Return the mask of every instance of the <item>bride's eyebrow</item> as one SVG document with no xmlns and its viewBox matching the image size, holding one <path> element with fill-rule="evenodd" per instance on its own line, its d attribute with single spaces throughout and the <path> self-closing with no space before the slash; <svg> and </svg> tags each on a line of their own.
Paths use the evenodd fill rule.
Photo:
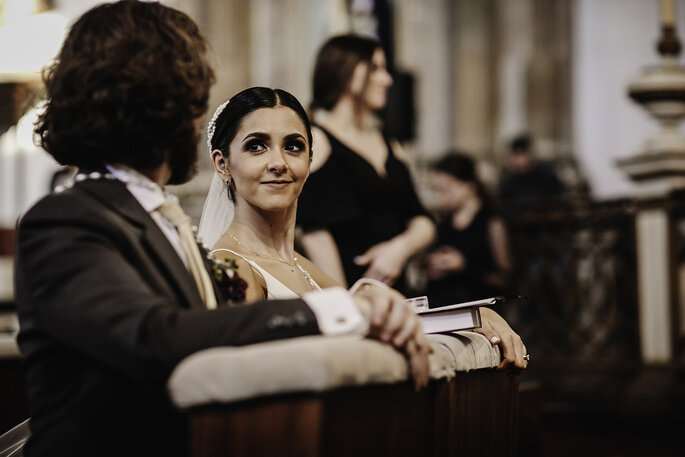
<svg viewBox="0 0 685 457">
<path fill-rule="evenodd" d="M 256 138 L 256 139 L 260 139 L 265 141 L 270 139 L 271 137 L 269 134 L 261 132 L 251 132 L 244 137 L 242 141 L 243 142 L 249 139 Z"/>
<path fill-rule="evenodd" d="M 294 134 L 290 134 L 284 137 L 284 141 L 290 141 L 298 139 L 303 140 L 305 140 L 305 138 L 302 134 L 298 133 L 292 133 Z"/>
</svg>

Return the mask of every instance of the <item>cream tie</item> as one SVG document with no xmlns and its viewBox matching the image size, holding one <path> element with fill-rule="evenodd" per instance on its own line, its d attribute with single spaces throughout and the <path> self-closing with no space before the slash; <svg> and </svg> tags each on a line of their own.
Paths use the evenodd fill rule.
<svg viewBox="0 0 685 457">
<path fill-rule="evenodd" d="M 217 306 L 216 298 L 211 280 L 203 261 L 200 251 L 195 240 L 189 217 L 185 214 L 180 206 L 176 201 L 168 199 L 159 209 L 159 212 L 175 226 L 179 235 L 183 249 L 186 254 L 190 270 L 197 286 L 202 300 L 208 309 L 215 309 Z"/>
</svg>

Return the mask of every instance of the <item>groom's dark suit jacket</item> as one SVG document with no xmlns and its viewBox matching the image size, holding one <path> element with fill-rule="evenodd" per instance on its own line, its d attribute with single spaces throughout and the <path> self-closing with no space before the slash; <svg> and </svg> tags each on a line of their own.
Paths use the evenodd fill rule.
<svg viewBox="0 0 685 457">
<path fill-rule="evenodd" d="M 186 452 L 183 416 L 171 407 L 165 388 L 166 378 L 181 359 L 197 350 L 222 345 L 240 345 L 319 332 L 313 313 L 301 300 L 263 302 L 250 305 L 225 306 L 213 311 L 205 310 L 191 275 L 154 221 L 120 182 L 109 180 L 89 181 L 76 184 L 72 189 L 45 197 L 23 217 L 18 227 L 15 263 L 16 300 L 21 326 L 18 341 L 25 361 L 31 417 L 32 436 L 24 451 L 27 456 L 81 456 L 182 455 Z"/>
</svg>

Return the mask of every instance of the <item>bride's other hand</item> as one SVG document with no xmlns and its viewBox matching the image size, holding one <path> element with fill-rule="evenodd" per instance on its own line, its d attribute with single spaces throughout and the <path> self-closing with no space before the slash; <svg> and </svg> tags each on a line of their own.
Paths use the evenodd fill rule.
<svg viewBox="0 0 685 457">
<path fill-rule="evenodd" d="M 493 345 L 499 345 L 502 351 L 503 359 L 498 368 L 503 368 L 512 364 L 518 368 L 526 368 L 528 364 L 524 357 L 525 353 L 525 347 L 521 338 L 497 312 L 485 307 L 481 307 L 480 310 L 482 323 L 481 327 L 473 330 L 486 336 Z"/>
<path fill-rule="evenodd" d="M 393 346 L 397 349 L 405 353 L 409 361 L 411 374 L 417 390 L 428 385 L 429 375 L 429 364 L 428 357 L 432 350 L 424 334 L 419 318 L 407 303 L 405 297 L 393 289 L 372 286 L 359 289 L 353 296 L 358 307 L 369 323 L 368 337 L 378 339 Z"/>
</svg>

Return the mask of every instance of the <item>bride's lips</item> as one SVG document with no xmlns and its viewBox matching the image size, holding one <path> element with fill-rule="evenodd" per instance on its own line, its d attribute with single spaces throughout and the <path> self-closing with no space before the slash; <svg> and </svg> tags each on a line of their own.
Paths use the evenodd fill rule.
<svg viewBox="0 0 685 457">
<path fill-rule="evenodd" d="M 274 189 L 283 189 L 293 182 L 294 181 L 286 180 L 271 180 L 269 181 L 262 181 L 261 184 L 266 185 Z"/>
</svg>

